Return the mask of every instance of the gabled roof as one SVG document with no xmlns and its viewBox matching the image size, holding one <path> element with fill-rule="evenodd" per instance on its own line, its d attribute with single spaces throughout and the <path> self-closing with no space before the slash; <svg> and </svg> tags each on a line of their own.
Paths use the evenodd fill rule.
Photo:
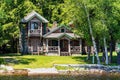
<svg viewBox="0 0 120 80">
<path fill-rule="evenodd" d="M 49 21 L 36 12 L 34 11 L 33 11 L 30 13 L 21 20 L 21 22 L 26 22 L 30 21 L 33 17 L 36 17 L 44 23 L 48 23 Z"/>
<path fill-rule="evenodd" d="M 68 37 L 69 38 L 81 38 L 79 36 L 74 34 L 75 33 L 52 33 L 62 27 L 64 27 L 70 30 L 71 29 L 65 26 L 66 25 L 62 25 L 57 27 L 56 27 L 42 37 L 47 38 L 60 38 L 64 36 Z"/>
<path fill-rule="evenodd" d="M 64 27 L 70 30 L 70 28 L 66 27 L 68 26 L 62 25 L 54 28 L 49 32 L 42 37 L 45 37 L 55 31 L 62 27 Z"/>
<path fill-rule="evenodd" d="M 54 38 L 58 39 L 63 37 L 64 36 L 65 36 L 71 39 L 74 38 L 81 38 L 73 33 L 52 33 L 48 35 L 44 38 Z"/>
</svg>

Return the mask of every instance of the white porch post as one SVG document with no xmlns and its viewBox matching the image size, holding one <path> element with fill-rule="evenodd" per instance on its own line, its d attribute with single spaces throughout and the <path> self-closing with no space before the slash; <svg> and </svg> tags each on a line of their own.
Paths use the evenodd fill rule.
<svg viewBox="0 0 120 80">
<path fill-rule="evenodd" d="M 45 40 L 44 38 L 43 43 L 42 52 L 45 52 Z"/>
<path fill-rule="evenodd" d="M 46 51 L 48 55 L 48 39 L 46 39 Z"/>
<path fill-rule="evenodd" d="M 58 39 L 58 53 L 60 57 L 60 39 Z"/>
<path fill-rule="evenodd" d="M 40 31 L 42 37 L 42 21 L 41 24 Z"/>
<path fill-rule="evenodd" d="M 80 53 L 82 53 L 82 39 L 79 39 L 79 43 L 80 49 Z"/>
<path fill-rule="evenodd" d="M 70 38 L 68 41 L 68 48 L 69 52 L 68 50 L 69 54 L 70 55 L 71 55 L 71 51 L 70 44 Z"/>
</svg>

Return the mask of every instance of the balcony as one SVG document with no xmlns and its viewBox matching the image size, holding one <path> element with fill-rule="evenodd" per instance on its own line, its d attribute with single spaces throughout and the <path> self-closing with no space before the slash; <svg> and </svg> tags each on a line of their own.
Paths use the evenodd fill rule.
<svg viewBox="0 0 120 80">
<path fill-rule="evenodd" d="M 40 29 L 35 29 L 31 30 L 28 30 L 28 35 L 29 37 L 34 36 L 41 36 L 41 32 Z"/>
</svg>

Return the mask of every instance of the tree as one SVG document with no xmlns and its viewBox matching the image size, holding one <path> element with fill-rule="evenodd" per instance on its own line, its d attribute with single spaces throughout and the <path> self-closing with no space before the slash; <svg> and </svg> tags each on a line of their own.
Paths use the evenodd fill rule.
<svg viewBox="0 0 120 80">
<path fill-rule="evenodd" d="M 116 0 L 118 1 L 114 0 L 115 1 L 109 0 L 110 1 L 106 0 L 101 0 L 101 2 L 98 6 L 102 9 L 98 11 L 102 11 L 100 12 L 103 13 L 104 17 L 101 17 L 103 25 L 105 25 L 107 29 L 108 30 L 104 32 L 108 35 L 103 34 L 105 35 L 103 36 L 105 39 L 105 36 L 110 43 L 110 56 L 109 60 L 111 64 L 112 60 L 112 56 L 113 50 L 115 48 L 114 44 L 115 45 L 116 40 L 118 40 L 120 36 L 118 35 L 120 34 L 118 34 L 120 30 L 118 29 L 119 25 L 119 21 L 118 18 L 120 15 L 120 13 L 119 15 L 117 11 L 120 10 L 118 9 L 120 8 L 115 6 L 120 6 L 116 4 L 120 3 L 120 1 Z M 107 55 L 107 51 L 105 51 L 106 53 Z M 117 12 L 117 16 L 116 14 Z M 107 44 L 106 45 L 107 47 Z"/>
<path fill-rule="evenodd" d="M 2 50 L 4 51 L 13 52 L 17 52 L 17 47 L 20 30 L 19 29 L 20 24 L 19 24 L 21 19 L 28 13 L 33 10 L 35 10 L 39 12 L 40 13 L 42 13 L 41 10 L 36 7 L 31 1 L 27 0 L 23 1 L 17 0 L 3 0 L 1 1 L 2 3 L 0 9 L 1 11 L 2 9 L 5 15 L 5 18 L 2 20 L 0 30 L 1 28 L 1 34 L 2 32 L 1 36 L 2 35 L 1 39 L 0 39 L 2 44 L 0 44 L 1 46 L 1 48 L 9 49 L 7 50 Z M 8 48 L 9 47 L 11 48 Z"/>
<path fill-rule="evenodd" d="M 68 13 L 70 14 L 66 16 L 69 16 L 67 18 L 68 20 L 71 19 L 73 20 L 75 24 L 79 29 L 79 33 L 83 33 L 84 34 L 84 39 L 85 37 L 86 36 L 87 36 L 87 38 L 91 37 L 94 48 L 94 49 L 96 56 L 98 65 L 99 63 L 100 65 L 100 60 L 98 56 L 98 53 L 96 44 L 94 35 L 92 27 L 92 22 L 93 22 L 92 18 L 95 16 L 91 14 L 93 13 L 91 13 L 94 7 L 96 7 L 96 5 L 89 1 L 90 0 L 86 1 L 80 0 L 82 1 L 78 0 L 74 1 L 73 0 L 69 0 L 69 1 L 70 2 L 66 1 L 66 4 L 68 4 L 72 6 L 73 7 L 68 6 L 65 8 L 68 8 L 66 12 L 65 10 L 66 13 L 63 14 L 67 14 L 67 11 L 70 11 Z M 90 33 L 90 35 L 86 34 L 86 35 L 84 33 Z"/>
</svg>

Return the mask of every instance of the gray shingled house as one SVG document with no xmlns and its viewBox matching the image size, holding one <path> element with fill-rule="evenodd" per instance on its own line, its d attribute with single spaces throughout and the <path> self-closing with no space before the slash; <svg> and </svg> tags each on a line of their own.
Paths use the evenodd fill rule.
<svg viewBox="0 0 120 80">
<path fill-rule="evenodd" d="M 23 53 L 39 54 L 43 53 L 47 55 L 67 55 L 65 56 L 70 55 L 77 54 L 81 53 L 82 47 L 82 41 L 80 37 L 76 35 L 71 31 L 71 27 L 70 27 L 63 25 L 57 26 L 57 25 L 50 29 L 49 30 L 48 23 L 49 21 L 47 20 L 39 14 L 37 12 L 33 11 L 30 13 L 21 20 L 20 24 L 21 24 L 20 28 L 21 34 L 19 39 L 20 47 L 20 51 Z"/>
</svg>

